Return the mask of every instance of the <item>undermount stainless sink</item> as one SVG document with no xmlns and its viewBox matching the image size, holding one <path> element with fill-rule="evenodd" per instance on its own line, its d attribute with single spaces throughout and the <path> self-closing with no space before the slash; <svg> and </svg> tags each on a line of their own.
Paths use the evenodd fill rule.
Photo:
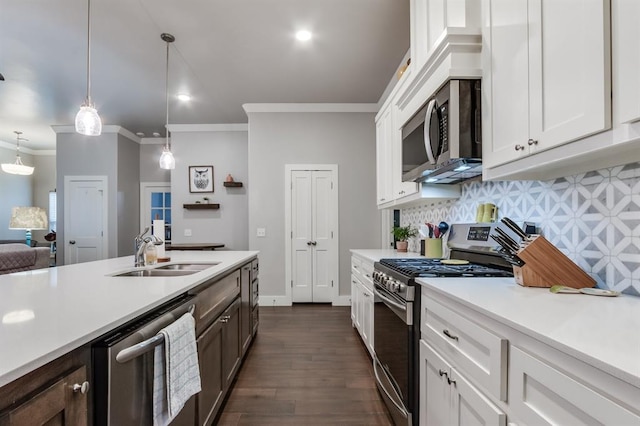
<svg viewBox="0 0 640 426">
<path fill-rule="evenodd" d="M 164 265 L 156 268 L 153 270 L 176 271 L 201 271 L 215 265 L 219 264 L 221 262 L 211 262 L 207 263 L 176 263 Z"/>
<path fill-rule="evenodd" d="M 138 269 L 132 270 L 110 275 L 114 277 L 169 277 L 191 275 L 216 265 L 221 262 L 209 262 L 207 263 L 173 263 L 164 265 L 149 269 Z"/>
<path fill-rule="evenodd" d="M 141 270 L 134 270 L 112 275 L 112 276 L 117 277 L 168 277 L 190 275 L 199 272 L 198 270 L 184 270 L 152 269 L 143 269 Z"/>
</svg>

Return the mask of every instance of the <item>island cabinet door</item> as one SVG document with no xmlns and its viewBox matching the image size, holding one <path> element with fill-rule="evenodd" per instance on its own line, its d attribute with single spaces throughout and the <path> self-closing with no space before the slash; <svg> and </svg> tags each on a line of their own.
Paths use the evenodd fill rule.
<svg viewBox="0 0 640 426">
<path fill-rule="evenodd" d="M 222 355 L 223 341 L 222 332 L 224 324 L 220 319 L 209 326 L 200 336 L 197 340 L 198 357 L 200 369 L 202 390 L 197 395 L 197 415 L 198 425 L 210 424 L 222 402 L 223 388 L 224 381 L 222 367 Z"/>
<path fill-rule="evenodd" d="M 43 425 L 57 425 L 80 426 L 88 424 L 87 413 L 87 400 L 89 385 L 87 381 L 86 367 L 79 368 L 47 388 L 40 392 L 20 406 L 8 412 L 4 417 L 0 417 L 0 425 L 4 426 Z"/>
</svg>

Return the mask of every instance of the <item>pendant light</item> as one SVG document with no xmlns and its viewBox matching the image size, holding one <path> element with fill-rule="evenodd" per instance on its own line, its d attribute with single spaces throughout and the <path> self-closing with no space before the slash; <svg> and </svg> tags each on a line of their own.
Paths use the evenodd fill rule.
<svg viewBox="0 0 640 426">
<path fill-rule="evenodd" d="M 175 41 L 175 37 L 173 35 L 166 33 L 161 33 L 161 39 L 166 42 L 166 83 L 165 87 L 166 101 L 166 132 L 165 145 L 159 161 L 160 168 L 165 169 L 175 169 L 175 159 L 171 151 L 170 144 L 169 119 L 169 94 L 168 90 L 169 84 L 169 44 Z"/>
<path fill-rule="evenodd" d="M 19 144 L 21 140 L 23 141 L 27 141 L 27 139 L 21 137 L 22 132 L 14 131 L 16 134 L 17 142 L 17 146 L 16 159 L 14 163 L 4 163 L 0 165 L 3 171 L 10 174 L 23 175 L 31 175 L 34 171 L 34 167 L 27 166 L 22 163 L 19 150 L 20 150 Z"/>
<path fill-rule="evenodd" d="M 90 76 L 90 56 L 91 34 L 91 8 L 90 6 L 91 0 L 88 0 L 87 38 L 87 95 L 85 100 L 77 114 L 75 120 L 75 128 L 78 133 L 88 136 L 97 136 L 101 135 L 102 129 L 102 123 L 100 118 L 91 99 L 90 91 L 91 87 Z"/>
</svg>

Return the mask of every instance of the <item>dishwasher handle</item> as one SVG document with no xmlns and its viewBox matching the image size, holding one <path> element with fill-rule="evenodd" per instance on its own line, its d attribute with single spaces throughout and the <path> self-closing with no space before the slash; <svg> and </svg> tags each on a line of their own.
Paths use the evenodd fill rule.
<svg viewBox="0 0 640 426">
<path fill-rule="evenodd" d="M 137 344 L 124 349 L 119 352 L 116 356 L 116 361 L 120 363 L 125 363 L 153 349 L 164 342 L 164 336 L 161 334 L 156 334 L 156 335 Z M 191 305 L 188 310 L 188 311 L 192 316 L 195 310 L 195 305 Z"/>
</svg>

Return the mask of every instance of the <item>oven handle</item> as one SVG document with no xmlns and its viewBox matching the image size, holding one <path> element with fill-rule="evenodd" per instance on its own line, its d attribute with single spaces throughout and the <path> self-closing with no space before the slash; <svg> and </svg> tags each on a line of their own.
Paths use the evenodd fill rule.
<svg viewBox="0 0 640 426">
<path fill-rule="evenodd" d="M 398 410 L 405 416 L 409 415 L 408 414 L 405 408 L 399 405 L 389 393 L 385 387 L 381 385 L 377 387 L 382 390 L 386 395 L 387 397 Z M 376 363 L 375 359 L 374 362 L 374 373 L 376 381 L 380 384 L 382 383 L 382 382 L 378 374 Z"/>
<path fill-rule="evenodd" d="M 379 297 L 384 303 L 392 306 L 406 313 L 407 309 L 406 305 L 401 304 L 389 298 L 382 294 L 374 287 L 374 291 L 375 295 Z"/>
</svg>

